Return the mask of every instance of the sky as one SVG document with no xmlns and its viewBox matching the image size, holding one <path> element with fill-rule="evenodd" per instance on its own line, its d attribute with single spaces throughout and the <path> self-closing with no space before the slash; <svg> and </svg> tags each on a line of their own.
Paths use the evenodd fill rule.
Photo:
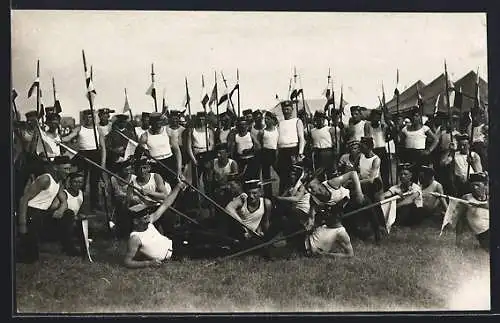
<svg viewBox="0 0 500 323">
<path fill-rule="evenodd" d="M 154 111 L 153 99 L 145 94 L 151 82 L 151 64 L 154 63 L 159 110 L 164 91 L 169 106 L 174 109 L 183 109 L 186 76 L 188 81 L 192 112 L 201 111 L 201 78 L 204 74 L 206 90 L 210 94 L 214 84 L 214 73 L 217 72 L 219 96 L 224 88 L 221 78 L 222 71 L 231 89 L 234 85 L 238 68 L 241 88 L 240 102 L 242 109 L 272 108 L 277 104 L 276 97 L 286 98 L 294 66 L 298 72 L 297 83 L 303 88 L 306 99 L 319 99 L 326 85 L 329 67 L 332 71 L 334 86 L 338 99 L 341 85 L 344 90 L 344 99 L 350 103 L 371 108 L 378 105 L 382 82 L 386 89 L 386 95 L 391 98 L 396 82 L 396 69 L 399 68 L 400 90 L 420 80 L 427 84 L 444 71 L 445 58 L 451 79 L 456 80 L 471 70 L 479 69 L 480 76 L 487 81 L 487 48 L 486 15 L 482 13 L 347 13 L 249 12 L 114 11 L 52 11 L 12 10 L 12 85 L 19 95 L 16 101 L 20 113 L 36 109 L 36 97 L 27 98 L 27 92 L 36 75 L 36 61 L 40 60 L 40 80 L 45 106 L 53 106 L 52 81 L 54 77 L 64 116 L 77 117 L 79 110 L 88 109 L 81 49 L 85 50 L 87 64 L 93 66 L 93 81 L 96 89 L 95 106 L 112 108 L 121 114 L 124 104 L 126 87 L 130 105 L 134 114 L 144 111 Z"/>
</svg>

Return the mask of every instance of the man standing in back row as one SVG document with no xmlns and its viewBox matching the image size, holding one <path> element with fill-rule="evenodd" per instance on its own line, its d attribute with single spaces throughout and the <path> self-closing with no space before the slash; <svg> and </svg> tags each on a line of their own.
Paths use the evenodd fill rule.
<svg viewBox="0 0 500 323">
<path fill-rule="evenodd" d="M 280 179 L 279 191 L 282 193 L 284 189 L 292 185 L 290 182 L 290 173 L 294 162 L 301 162 L 304 157 L 305 140 L 304 133 L 304 127 L 302 121 L 298 118 L 293 116 L 293 103 L 290 101 L 285 101 L 281 103 L 284 120 L 280 121 L 278 131 L 279 131 L 278 146 L 277 171 Z"/>
</svg>

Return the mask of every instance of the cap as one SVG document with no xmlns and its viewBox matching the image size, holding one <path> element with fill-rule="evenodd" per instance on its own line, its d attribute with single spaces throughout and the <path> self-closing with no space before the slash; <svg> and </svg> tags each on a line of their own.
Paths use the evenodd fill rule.
<svg viewBox="0 0 500 323">
<path fill-rule="evenodd" d="M 486 174 L 481 172 L 477 173 L 474 173 L 470 174 L 469 181 L 470 182 L 479 182 L 486 183 L 488 182 L 488 178 Z"/>
<path fill-rule="evenodd" d="M 158 121 L 160 121 L 161 120 L 162 114 L 157 112 L 154 112 L 149 115 L 150 119 L 151 122 Z"/>
<path fill-rule="evenodd" d="M 360 142 L 361 143 L 367 144 L 372 147 L 373 147 L 374 143 L 374 141 L 372 137 L 367 137 L 363 136 L 365 137 L 361 137 Z"/>
<path fill-rule="evenodd" d="M 410 172 L 413 166 L 411 163 L 401 163 L 398 165 L 401 170 L 410 170 Z"/>
<path fill-rule="evenodd" d="M 150 115 L 150 113 L 148 112 L 142 112 L 141 117 L 143 118 L 151 116 Z"/>
<path fill-rule="evenodd" d="M 322 111 L 317 111 L 314 113 L 314 117 L 315 119 L 318 118 L 325 118 L 327 117 L 325 113 Z"/>
<path fill-rule="evenodd" d="M 149 158 L 143 155 L 142 156 L 134 161 L 134 164 L 136 167 L 141 166 L 148 165 L 150 163 Z"/>
<path fill-rule="evenodd" d="M 79 178 L 84 177 L 84 173 L 79 171 L 75 172 L 73 172 L 68 175 L 68 178 L 71 180 L 75 178 Z"/>
<path fill-rule="evenodd" d="M 45 109 L 45 113 L 46 115 L 51 113 L 55 113 L 55 109 L 52 105 L 51 107 L 46 107 Z"/>
<path fill-rule="evenodd" d="M 53 161 L 54 164 L 57 165 L 67 164 L 71 164 L 71 161 L 69 157 L 64 155 L 60 155 L 62 156 L 56 156 Z"/>
<path fill-rule="evenodd" d="M 419 114 L 420 112 L 420 107 L 416 106 L 411 106 L 409 110 L 410 113 L 413 114 L 418 112 Z"/>
<path fill-rule="evenodd" d="M 207 117 L 207 113 L 203 111 L 200 111 L 196 113 L 196 118 L 205 118 Z"/>
<path fill-rule="evenodd" d="M 420 167 L 420 171 L 425 173 L 428 174 L 434 175 L 435 173 L 434 168 L 430 165 L 423 165 Z"/>
<path fill-rule="evenodd" d="M 371 109 L 370 116 L 381 115 L 382 115 L 382 110 L 380 109 L 373 109 L 372 111 Z"/>
<path fill-rule="evenodd" d="M 169 117 L 180 117 L 182 113 L 180 112 L 182 111 L 176 110 L 170 110 L 169 113 Z"/>
<path fill-rule="evenodd" d="M 153 206 L 148 206 L 144 204 L 137 204 L 129 208 L 130 213 L 131 217 L 135 219 L 143 217 L 149 214 L 153 211 L 155 207 Z"/>
<path fill-rule="evenodd" d="M 46 122 L 57 121 L 58 121 L 62 118 L 56 113 L 50 113 L 46 115 Z"/>
<path fill-rule="evenodd" d="M 351 139 L 347 142 L 347 146 L 350 147 L 355 145 L 359 145 L 360 143 L 360 141 L 355 139 Z"/>
<path fill-rule="evenodd" d="M 351 106 L 350 109 L 351 113 L 355 111 L 359 111 L 357 112 L 361 111 L 361 107 L 359 106 Z"/>
<path fill-rule="evenodd" d="M 252 115 L 253 111 L 252 113 L 252 109 L 246 109 L 242 111 L 242 115 L 244 116 L 248 115 Z"/>
<path fill-rule="evenodd" d="M 92 114 L 92 110 L 88 109 L 82 111 L 82 115 L 87 116 L 85 115 L 90 115 Z"/>
<path fill-rule="evenodd" d="M 252 116 L 255 118 L 262 117 L 263 115 L 262 111 L 258 110 L 256 110 L 252 112 Z"/>
<path fill-rule="evenodd" d="M 245 117 L 238 117 L 236 123 L 237 121 L 237 124 L 247 123 L 247 121 Z"/>
<path fill-rule="evenodd" d="M 457 134 L 455 137 L 457 141 L 466 140 L 470 139 L 469 138 L 468 134 L 461 133 L 463 134 Z"/>
<path fill-rule="evenodd" d="M 121 169 L 132 166 L 135 161 L 133 158 L 129 158 L 125 160 L 120 162 L 117 162 L 118 169 Z"/>
<path fill-rule="evenodd" d="M 228 144 L 226 143 L 220 143 L 216 145 L 215 148 L 216 151 L 223 150 L 228 150 Z"/>
<path fill-rule="evenodd" d="M 258 179 L 251 179 L 253 180 L 248 180 L 244 182 L 244 189 L 253 189 L 260 188 L 262 186 L 262 182 Z"/>
<path fill-rule="evenodd" d="M 281 102 L 281 106 L 282 108 L 285 107 L 292 107 L 293 105 L 292 101 L 288 100 L 284 101 Z"/>
<path fill-rule="evenodd" d="M 128 120 L 128 116 L 124 114 L 117 114 L 116 116 L 115 114 L 116 121 L 126 122 Z"/>
<path fill-rule="evenodd" d="M 26 113 L 25 114 L 26 119 L 31 118 L 37 118 L 38 116 L 38 115 L 37 111 L 33 110 L 31 111 L 29 111 Z"/>
<path fill-rule="evenodd" d="M 105 114 L 114 113 L 115 111 L 116 110 L 112 110 L 107 108 L 102 108 L 98 110 L 98 114 Z"/>
</svg>

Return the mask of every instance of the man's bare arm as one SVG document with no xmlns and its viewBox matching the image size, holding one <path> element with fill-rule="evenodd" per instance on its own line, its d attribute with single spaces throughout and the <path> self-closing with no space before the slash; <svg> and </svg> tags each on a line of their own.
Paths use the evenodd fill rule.
<svg viewBox="0 0 500 323">
<path fill-rule="evenodd" d="M 141 243 L 139 238 L 134 236 L 129 239 L 128 243 L 127 252 L 124 261 L 124 265 L 128 268 L 134 269 L 141 268 L 149 267 L 161 264 L 161 262 L 153 260 L 138 261 L 134 259 L 139 250 Z"/>
</svg>

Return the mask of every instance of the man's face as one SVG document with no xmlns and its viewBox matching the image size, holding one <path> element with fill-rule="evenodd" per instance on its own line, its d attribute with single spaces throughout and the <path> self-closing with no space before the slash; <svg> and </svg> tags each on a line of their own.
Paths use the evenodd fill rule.
<svg viewBox="0 0 500 323">
<path fill-rule="evenodd" d="M 287 117 L 291 116 L 292 112 L 292 107 L 290 106 L 286 106 L 282 108 L 283 114 L 286 118 Z"/>
<path fill-rule="evenodd" d="M 151 128 L 153 131 L 157 131 L 161 129 L 162 125 L 162 121 L 160 120 L 153 120 L 155 121 L 151 122 Z"/>
<path fill-rule="evenodd" d="M 178 115 L 172 115 L 171 117 L 170 115 L 169 122 L 171 126 L 175 126 L 175 127 L 179 125 L 180 121 L 180 119 Z"/>
<path fill-rule="evenodd" d="M 420 172 L 419 173 L 419 178 L 420 182 L 425 182 L 427 183 L 431 181 L 433 176 L 432 174 L 422 171 Z"/>
<path fill-rule="evenodd" d="M 420 113 L 418 112 L 414 112 L 412 115 L 412 121 L 411 119 L 412 124 L 417 124 L 421 123 L 422 119 L 422 117 Z"/>
<path fill-rule="evenodd" d="M 82 176 L 78 177 L 76 177 L 71 179 L 69 182 L 70 187 L 75 191 L 82 190 L 84 186 L 84 177 Z"/>
<path fill-rule="evenodd" d="M 56 166 L 56 171 L 61 178 L 66 178 L 68 175 L 72 170 L 72 165 L 68 163 L 69 164 L 61 164 Z"/>
<path fill-rule="evenodd" d="M 361 120 L 361 115 L 360 111 L 356 110 L 355 110 L 351 113 L 353 121 L 357 122 Z"/>
<path fill-rule="evenodd" d="M 110 114 L 108 113 L 101 113 L 99 116 L 100 121 L 103 123 L 105 123 L 109 122 L 110 116 Z"/>
<path fill-rule="evenodd" d="M 402 184 L 409 184 L 411 182 L 412 174 L 410 170 L 404 169 L 406 170 L 402 170 L 400 174 L 400 180 Z"/>
<path fill-rule="evenodd" d="M 53 130 L 59 128 L 60 123 L 59 120 L 60 119 L 55 119 L 51 120 L 51 121 L 47 123 L 49 127 L 49 129 Z"/>
<path fill-rule="evenodd" d="M 262 114 L 258 113 L 259 114 L 254 115 L 253 119 L 255 122 L 256 123 L 261 123 L 263 119 L 263 118 Z"/>
<path fill-rule="evenodd" d="M 472 182 L 471 185 L 471 187 L 473 195 L 478 196 L 482 196 L 485 194 L 486 190 L 486 183 L 480 182 Z"/>
<path fill-rule="evenodd" d="M 248 114 L 244 116 L 246 120 L 248 123 L 252 123 L 254 120 L 252 114 Z"/>
<path fill-rule="evenodd" d="M 151 168 L 150 169 L 150 165 L 146 164 L 145 164 L 137 167 L 137 174 L 135 175 L 142 177 L 142 178 L 146 177 L 149 173 Z"/>
<path fill-rule="evenodd" d="M 324 124 L 324 119 L 322 118 L 318 118 L 318 117 L 314 119 L 314 124 L 316 128 L 322 128 Z"/>
<path fill-rule="evenodd" d="M 225 149 L 221 149 L 217 151 L 217 158 L 222 161 L 226 161 L 228 156 L 227 155 L 227 151 Z"/>
<path fill-rule="evenodd" d="M 377 114 L 376 114 L 372 115 L 372 116 L 371 120 L 374 125 L 378 125 L 380 123 L 381 119 L 381 115 Z"/>
<path fill-rule="evenodd" d="M 350 155 L 352 156 L 356 156 L 360 154 L 360 145 L 358 144 L 352 144 L 349 149 Z"/>
<path fill-rule="evenodd" d="M 150 124 L 150 120 L 149 116 L 142 116 L 141 121 L 143 129 L 144 128 L 149 128 Z"/>
<path fill-rule="evenodd" d="M 369 146 L 367 146 L 369 145 L 363 142 L 359 145 L 360 151 L 360 152 L 364 154 L 369 152 L 370 150 Z"/>
<path fill-rule="evenodd" d="M 248 190 L 247 189 L 247 194 L 250 201 L 254 201 L 260 198 L 261 196 L 261 189 L 259 188 L 253 188 Z"/>
<path fill-rule="evenodd" d="M 460 140 L 458 143 L 458 150 L 463 154 L 468 153 L 469 147 L 469 141 L 467 140 Z"/>
<path fill-rule="evenodd" d="M 88 125 L 92 125 L 92 120 L 93 122 L 92 116 L 91 114 L 87 114 L 85 118 L 84 116 L 84 119 L 85 125 L 90 126 Z"/>
<path fill-rule="evenodd" d="M 121 174 L 125 177 L 129 175 L 130 174 L 132 174 L 133 170 L 131 165 L 128 166 L 121 169 Z"/>
<path fill-rule="evenodd" d="M 237 125 L 238 131 L 241 133 L 246 133 L 248 129 L 248 124 L 245 122 L 239 122 Z"/>
<path fill-rule="evenodd" d="M 221 120 L 221 125 L 224 127 L 228 127 L 230 126 L 230 122 L 231 120 L 228 116 L 224 116 Z"/>
</svg>

